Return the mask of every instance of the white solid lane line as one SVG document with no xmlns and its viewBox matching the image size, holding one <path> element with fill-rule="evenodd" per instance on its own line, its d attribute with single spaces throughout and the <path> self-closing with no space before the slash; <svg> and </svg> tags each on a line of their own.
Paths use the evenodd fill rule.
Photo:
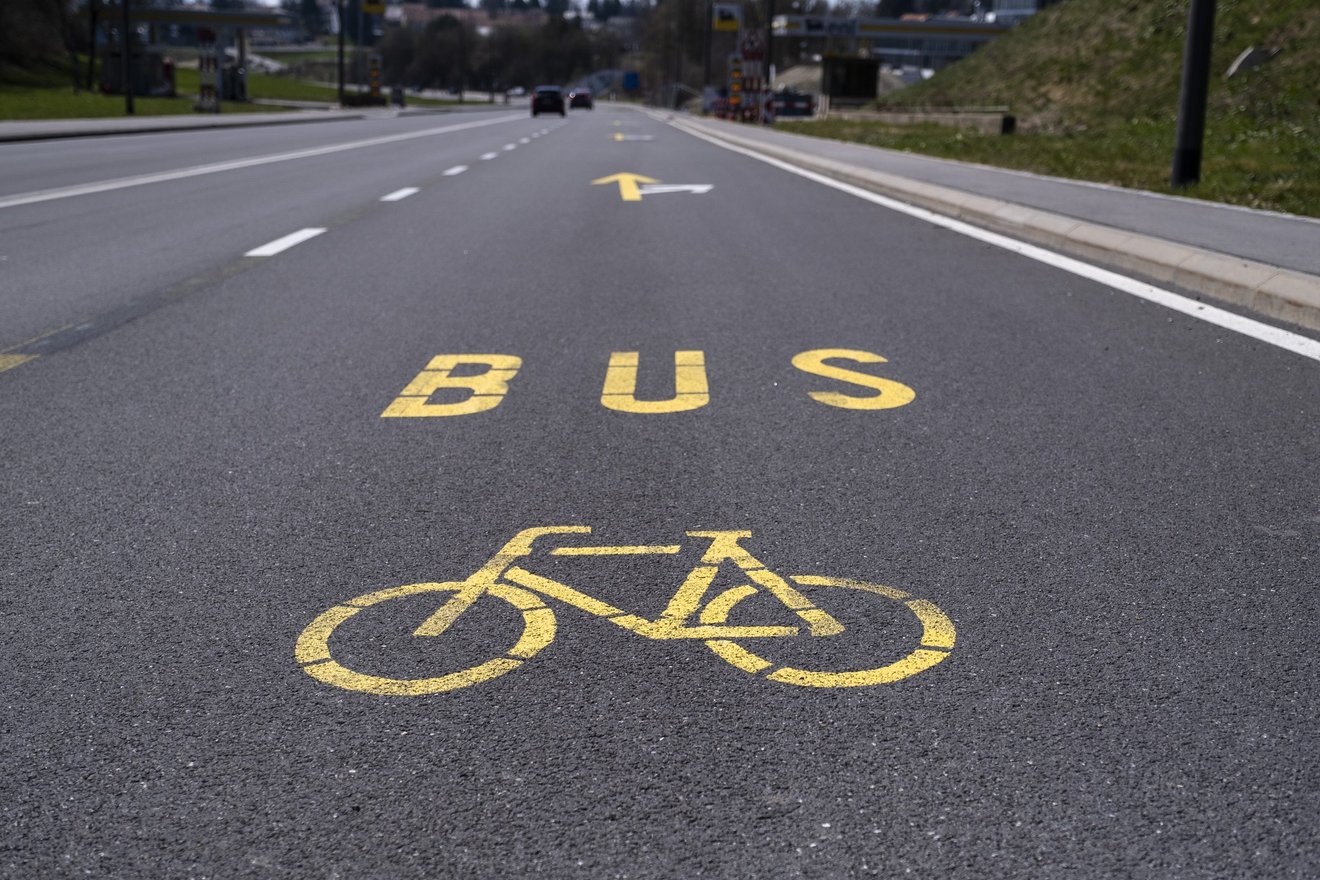
<svg viewBox="0 0 1320 880">
<path fill-rule="evenodd" d="M 468 170 L 468 166 L 464 165 L 459 165 L 450 168 L 443 172 L 444 176 L 456 176 Z"/>
<path fill-rule="evenodd" d="M 0 197 L 0 208 L 5 208 L 103 192 L 144 185 L 318 156 L 388 144 L 513 121 L 522 117 L 502 116 L 495 119 L 461 123 L 414 132 L 371 138 L 347 143 L 301 150 L 285 153 L 223 162 L 125 178 L 114 179 L 37 192 Z"/>
<path fill-rule="evenodd" d="M 251 257 L 266 257 L 275 255 L 294 246 L 317 236 L 327 231 L 326 228 L 306 228 L 275 240 L 245 253 L 244 256 Z"/>
<path fill-rule="evenodd" d="M 493 152 L 488 152 L 480 156 L 481 160 L 487 161 L 495 159 L 500 154 Z"/>
<path fill-rule="evenodd" d="M 379 201 L 386 202 L 396 202 L 415 194 L 421 190 L 416 187 L 405 187 L 382 197 Z"/>
<path fill-rule="evenodd" d="M 676 128 L 723 149 L 741 154 L 880 206 L 899 212 L 1090 280 L 1206 322 L 1320 362 L 1320 341 L 1242 316 L 1088 263 L 944 216 L 796 166 L 717 139 L 671 122 Z"/>
</svg>

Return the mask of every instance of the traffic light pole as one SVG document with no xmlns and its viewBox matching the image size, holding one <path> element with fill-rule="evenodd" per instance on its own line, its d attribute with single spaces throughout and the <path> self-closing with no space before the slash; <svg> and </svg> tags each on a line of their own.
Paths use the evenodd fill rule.
<svg viewBox="0 0 1320 880">
<path fill-rule="evenodd" d="M 121 77 L 125 99 L 125 111 L 127 115 L 135 115 L 131 62 L 130 0 L 121 0 L 121 12 L 122 16 L 121 25 Z"/>
<path fill-rule="evenodd" d="M 1171 180 L 1172 187 L 1181 187 L 1197 182 L 1200 178 L 1215 8 L 1215 0 L 1191 0 L 1189 11 L 1188 29 L 1183 68 L 1175 150 Z"/>
<path fill-rule="evenodd" d="M 338 0 L 337 5 L 338 30 L 337 53 L 338 100 L 341 107 L 345 105 L 345 87 L 344 83 L 345 71 L 345 32 L 344 9 L 344 0 Z"/>
</svg>

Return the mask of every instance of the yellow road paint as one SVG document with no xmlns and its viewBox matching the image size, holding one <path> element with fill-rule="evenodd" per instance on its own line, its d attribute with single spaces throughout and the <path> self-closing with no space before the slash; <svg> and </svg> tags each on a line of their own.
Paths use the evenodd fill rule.
<svg viewBox="0 0 1320 880">
<path fill-rule="evenodd" d="M 653 555 L 678 554 L 682 548 L 678 545 L 640 545 L 632 546 L 560 547 L 550 551 L 551 555 L 565 556 Z"/>
<path fill-rule="evenodd" d="M 435 356 L 425 369 L 411 381 L 381 415 L 382 418 L 451 416 L 471 414 L 496 408 L 508 392 L 508 383 L 521 367 L 522 361 L 518 356 L 496 354 L 449 354 Z M 441 389 L 464 389 L 472 392 L 465 400 L 452 403 L 429 403 L 430 396 Z M 462 365 L 486 366 L 486 371 L 475 375 L 453 376 L 451 371 Z"/>
<path fill-rule="evenodd" d="M 435 356 L 423 371 L 417 374 L 381 414 L 382 418 L 453 416 L 473 414 L 496 408 L 508 393 L 509 385 L 522 366 L 521 357 L 504 354 L 445 354 Z M 613 411 L 641 414 L 677 413 L 702 408 L 711 401 L 704 352 L 697 350 L 676 350 L 674 396 L 659 400 L 639 400 L 636 395 L 639 372 L 639 352 L 611 352 L 600 397 L 602 406 Z M 875 391 L 871 396 L 857 396 L 835 391 L 809 391 L 809 397 L 828 406 L 854 410 L 885 410 L 903 406 L 915 400 L 915 390 L 899 382 L 826 362 L 839 359 L 868 364 L 887 364 L 885 357 L 859 350 L 830 348 L 805 351 L 792 358 L 792 365 L 802 371 Z M 0 370 L 6 369 L 6 357 L 20 359 L 7 364 L 12 367 L 36 356 L 23 355 L 11 356 L 0 355 Z M 485 368 L 475 375 L 453 375 L 463 366 Z M 431 402 L 435 394 L 449 389 L 451 402 Z M 467 391 L 462 400 L 452 401 L 454 390 Z"/>
<path fill-rule="evenodd" d="M 626 202 L 636 202 L 641 201 L 642 197 L 638 184 L 653 184 L 660 183 L 660 181 L 643 175 L 628 173 L 619 173 L 593 180 L 592 185 L 605 185 L 617 183 L 621 199 Z"/>
<path fill-rule="evenodd" d="M 520 532 L 475 573 L 462 581 L 420 583 L 378 590 L 333 606 L 305 627 L 294 648 L 295 659 L 309 675 L 329 685 L 360 692 L 390 696 L 414 696 L 440 693 L 488 681 L 517 668 L 553 642 L 557 629 L 555 614 L 543 599 L 559 601 L 606 620 L 641 637 L 656 640 L 699 639 L 719 658 L 740 670 L 778 683 L 817 688 L 863 687 L 896 682 L 940 663 L 953 648 L 957 637 L 952 621 L 935 605 L 888 586 L 850 579 L 803 575 L 786 579 L 771 571 L 739 543 L 752 535 L 746 531 L 689 531 L 686 536 L 710 540 L 701 562 L 692 569 L 657 620 L 648 620 L 513 563 L 532 553 L 534 542 L 546 536 L 591 533 L 588 526 L 533 527 Z M 330 641 L 337 628 L 365 610 L 392 600 L 433 593 L 442 603 L 412 634 L 418 637 L 438 637 L 475 602 L 488 595 L 508 603 L 523 616 L 522 632 L 505 654 L 467 668 L 428 678 L 395 679 L 347 669 L 333 658 Z M 805 669 L 779 665 L 747 647 L 745 641 L 841 636 L 846 630 L 838 620 L 816 605 L 788 581 L 801 587 L 855 590 L 904 605 L 918 620 L 923 630 L 919 645 L 893 663 L 866 669 Z M 757 595 L 770 595 L 808 626 L 742 625 L 728 623 L 737 605 Z M 637 545 L 552 547 L 550 555 L 581 557 L 677 553 L 678 545 Z M 753 583 L 733 586 L 707 599 L 719 568 L 727 562 L 739 567 Z"/>
<path fill-rule="evenodd" d="M 947 652 L 918 649 L 896 663 L 874 669 L 846 672 L 832 672 L 810 671 L 787 667 L 781 668 L 766 676 L 768 680 L 805 687 L 834 688 L 870 686 L 896 682 L 929 668 L 942 661 L 947 656 Z"/>
<path fill-rule="evenodd" d="M 953 624 L 936 606 L 923 600 L 911 600 L 904 603 L 917 616 L 923 627 L 921 646 L 896 662 L 871 669 L 843 671 L 815 671 L 783 666 L 766 676 L 768 680 L 805 687 L 832 688 L 869 686 L 896 682 L 929 668 L 943 660 L 954 645 L 955 635 Z M 743 671 L 756 674 L 774 666 L 772 662 L 735 643 L 715 640 L 707 642 L 707 646 L 720 657 Z M 814 576 L 796 576 L 790 579 L 800 584 L 861 590 L 892 600 L 903 601 L 907 594 L 886 586 L 849 579 Z M 737 594 L 710 604 L 702 617 L 703 622 L 722 623 L 737 603 L 754 593 L 742 591 Z M 842 633 L 844 628 L 840 627 L 832 636 Z"/>
<path fill-rule="evenodd" d="M 39 355 L 15 354 L 0 354 L 0 373 L 9 370 L 36 359 Z"/>
<path fill-rule="evenodd" d="M 610 357 L 601 397 L 602 406 L 612 410 L 633 413 L 672 413 L 697 409 L 709 403 L 709 391 L 703 351 L 675 351 L 675 395 L 667 400 L 639 401 L 635 396 L 639 367 L 639 352 L 613 352 Z"/>
<path fill-rule="evenodd" d="M 346 604 L 335 606 L 316 618 L 301 634 L 295 648 L 295 659 L 309 675 L 327 684 L 349 690 L 387 696 L 415 696 L 440 693 L 487 681 L 513 670 L 553 641 L 557 625 L 553 612 L 535 596 L 508 585 L 498 584 L 490 587 L 486 592 L 509 603 L 522 612 L 524 623 L 523 632 L 506 657 L 495 658 L 469 668 L 434 677 L 418 679 L 396 679 L 368 674 L 348 669 L 332 659 L 328 641 L 338 626 L 364 610 L 392 599 L 434 592 L 443 593 L 462 589 L 465 584 L 458 582 L 436 583 L 427 582 L 378 591 L 359 597 Z"/>
<path fill-rule="evenodd" d="M 857 410 L 884 410 L 903 406 L 915 399 L 915 391 L 902 383 L 825 363 L 826 359 L 844 359 L 864 363 L 886 363 L 888 359 L 869 352 L 849 349 L 816 349 L 797 354 L 792 360 L 793 366 L 805 372 L 873 389 L 877 392 L 874 396 L 858 397 L 835 392 L 809 392 L 809 396 L 822 403 L 835 407 Z"/>
</svg>

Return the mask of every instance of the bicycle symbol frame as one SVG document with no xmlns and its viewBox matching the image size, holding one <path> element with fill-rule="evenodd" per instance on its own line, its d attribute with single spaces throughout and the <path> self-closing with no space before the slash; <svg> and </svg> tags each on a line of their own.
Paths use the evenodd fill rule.
<svg viewBox="0 0 1320 880">
<path fill-rule="evenodd" d="M 532 553 L 534 542 L 550 535 L 590 535 L 590 526 L 554 526 L 523 529 L 473 575 L 461 581 L 418 583 L 371 592 L 331 607 L 311 622 L 296 641 L 295 659 L 305 672 L 321 682 L 344 689 L 380 695 L 415 696 L 442 693 L 488 681 L 516 669 L 551 643 L 558 629 L 555 613 L 544 600 L 551 598 L 605 619 L 636 635 L 653 640 L 699 639 L 718 657 L 742 671 L 784 684 L 821 688 L 861 687 L 897 682 L 936 665 L 950 654 L 956 639 L 954 624 L 936 605 L 891 587 L 843 578 L 803 575 L 782 578 L 750 554 L 739 542 L 752 536 L 750 531 L 687 531 L 687 537 L 709 539 L 710 545 L 657 619 L 650 621 L 514 564 Z M 412 634 L 419 638 L 439 637 L 477 601 L 489 596 L 507 603 L 522 614 L 523 629 L 518 640 L 501 655 L 468 668 L 429 678 L 395 679 L 347 669 L 331 656 L 330 639 L 338 627 L 366 609 L 389 601 L 429 593 L 435 593 L 442 603 Z M 830 637 L 844 633 L 845 626 L 806 597 L 800 588 L 851 589 L 903 604 L 922 626 L 920 642 L 898 661 L 860 670 L 809 670 L 774 663 L 741 644 L 745 641 L 769 642 L 797 636 Z M 756 594 L 769 594 L 798 618 L 798 625 L 735 625 L 727 622 L 736 605 Z M 677 555 L 679 545 L 600 546 L 572 545 L 551 548 L 550 556 Z M 739 567 L 750 583 L 728 588 L 708 599 L 719 566 L 726 561 Z"/>
</svg>

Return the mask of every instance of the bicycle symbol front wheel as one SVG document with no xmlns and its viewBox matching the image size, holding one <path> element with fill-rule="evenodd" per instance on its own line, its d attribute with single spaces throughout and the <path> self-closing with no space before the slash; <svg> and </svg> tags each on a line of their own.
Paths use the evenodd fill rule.
<svg viewBox="0 0 1320 880">
<path fill-rule="evenodd" d="M 807 687 L 828 688 L 862 687 L 896 682 L 930 668 L 946 658 L 954 645 L 956 635 L 952 621 L 936 605 L 887 586 L 848 579 L 803 575 L 789 578 L 800 586 L 812 588 L 819 587 L 853 590 L 902 603 L 922 627 L 918 646 L 899 659 L 879 666 L 857 669 L 806 669 L 794 666 L 778 664 L 732 640 L 711 639 L 704 642 L 717 656 L 739 669 L 781 683 Z M 703 610 L 699 619 L 702 624 L 723 625 L 739 603 L 756 594 L 758 590 L 750 586 L 731 588 L 713 600 Z M 835 639 L 837 634 L 821 638 Z"/>
<path fill-rule="evenodd" d="M 373 592 L 347 601 L 322 612 L 300 635 L 295 648 L 295 658 L 305 672 L 324 683 L 353 691 L 392 696 L 415 696 L 442 693 L 493 679 L 517 668 L 553 641 L 556 631 L 555 614 L 536 595 L 512 585 L 494 584 L 484 594 L 504 601 L 521 613 L 524 626 L 519 638 L 504 654 L 473 666 L 432 677 L 408 679 L 388 678 L 348 669 L 333 658 L 329 643 L 337 628 L 366 609 L 386 602 L 429 593 L 438 594 L 446 601 L 466 586 L 460 582 L 412 584 Z"/>
</svg>

